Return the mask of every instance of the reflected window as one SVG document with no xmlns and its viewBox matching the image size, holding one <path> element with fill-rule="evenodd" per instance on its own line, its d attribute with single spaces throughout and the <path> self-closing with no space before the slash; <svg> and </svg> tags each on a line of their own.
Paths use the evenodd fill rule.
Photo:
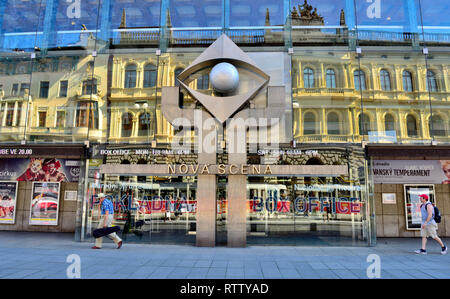
<svg viewBox="0 0 450 299">
<path fill-rule="evenodd" d="M 68 81 L 67 80 L 64 80 L 60 81 L 60 84 L 59 97 L 67 97 L 68 83 Z"/>
<path fill-rule="evenodd" d="M 385 131 L 395 131 L 395 122 L 394 117 L 390 114 L 386 114 L 384 119 Z"/>
<path fill-rule="evenodd" d="M 304 82 L 304 88 L 314 88 L 315 83 L 314 80 L 314 73 L 312 69 L 310 68 L 306 68 L 305 67 L 303 76 Z"/>
<path fill-rule="evenodd" d="M 201 90 L 205 90 L 209 89 L 209 75 L 207 74 L 205 74 L 203 75 L 197 79 L 197 89 Z"/>
<path fill-rule="evenodd" d="M 80 101 L 77 105 L 76 126 L 79 127 L 87 127 L 93 129 L 98 129 L 99 125 L 99 120 L 98 103 L 93 101 Z"/>
<path fill-rule="evenodd" d="M 178 75 L 182 73 L 181 72 L 184 70 L 181 68 L 177 68 L 176 70 L 175 68 L 174 75 L 174 84 L 175 86 L 179 86 L 179 83 L 177 79 Z"/>
<path fill-rule="evenodd" d="M 47 112 L 45 111 L 39 111 L 38 114 L 38 126 L 41 127 L 46 127 L 46 120 Z"/>
<path fill-rule="evenodd" d="M 335 71 L 332 69 L 328 69 L 326 72 L 326 84 L 327 88 L 336 88 L 336 78 Z"/>
<path fill-rule="evenodd" d="M 12 85 L 11 96 L 17 96 L 19 87 L 19 84 L 17 83 L 15 83 Z"/>
<path fill-rule="evenodd" d="M 340 133 L 339 117 L 337 113 L 333 112 L 330 112 L 327 117 L 327 128 L 328 134 L 335 135 L 339 135 Z"/>
<path fill-rule="evenodd" d="M 416 118 L 412 115 L 408 115 L 407 118 L 407 133 L 408 137 L 418 137 L 417 122 Z"/>
<path fill-rule="evenodd" d="M 143 87 L 145 88 L 154 87 L 156 86 L 157 76 L 157 69 L 155 65 L 151 64 L 147 64 L 144 69 L 144 78 Z"/>
<path fill-rule="evenodd" d="M 317 134 L 316 129 L 316 118 L 315 114 L 311 112 L 308 112 L 304 114 L 304 135 L 308 135 Z"/>
<path fill-rule="evenodd" d="M 446 132 L 445 123 L 441 116 L 437 115 L 433 115 L 429 123 L 429 126 L 430 136 L 444 137 L 446 136 Z"/>
<path fill-rule="evenodd" d="M 14 102 L 9 102 L 11 103 L 6 103 L 7 110 L 6 115 L 6 121 L 5 125 L 8 126 L 13 126 L 14 108 Z"/>
<path fill-rule="evenodd" d="M 359 130 L 359 134 L 362 135 L 368 135 L 368 133 L 370 129 L 370 119 L 369 115 L 365 113 L 361 113 L 358 118 Z"/>
<path fill-rule="evenodd" d="M 427 71 L 427 90 L 431 92 L 436 92 L 438 91 L 438 87 L 437 83 L 436 74 L 432 71 Z"/>
<path fill-rule="evenodd" d="M 39 97 L 42 98 L 48 98 L 49 94 L 49 81 L 41 81 L 40 84 L 40 88 Z"/>
<path fill-rule="evenodd" d="M 364 71 L 360 70 L 356 70 L 355 72 L 354 70 L 354 81 L 355 89 L 359 91 L 360 90 L 366 90 L 366 77 Z"/>
<path fill-rule="evenodd" d="M 151 119 L 151 117 L 149 113 L 141 113 L 139 116 L 138 135 L 139 136 L 148 136 L 149 132 L 150 128 L 151 129 L 150 125 Z"/>
<path fill-rule="evenodd" d="M 413 90 L 413 83 L 412 76 L 411 72 L 405 70 L 402 75 L 403 85 L 403 90 L 406 92 L 412 92 Z"/>
<path fill-rule="evenodd" d="M 380 73 L 380 81 L 381 89 L 385 91 L 390 91 L 391 89 L 391 85 L 389 72 L 386 70 L 381 70 Z"/>
<path fill-rule="evenodd" d="M 130 65 L 128 65 L 125 70 L 125 83 L 124 87 L 127 88 L 135 88 L 136 86 L 136 65 L 132 64 Z"/>
<path fill-rule="evenodd" d="M 124 113 L 122 117 L 122 132 L 121 136 L 124 137 L 131 137 L 132 132 L 133 120 L 133 115 L 130 113 Z"/>
<path fill-rule="evenodd" d="M 55 126 L 58 128 L 62 128 L 65 127 L 65 111 L 57 111 L 56 116 L 56 122 Z"/>
<path fill-rule="evenodd" d="M 30 87 L 29 83 L 22 83 L 20 87 L 20 89 L 19 96 L 23 97 L 25 94 L 29 94 Z"/>
<path fill-rule="evenodd" d="M 84 95 L 98 94 L 97 93 L 97 79 L 89 79 L 84 81 L 83 80 L 82 93 Z"/>
</svg>

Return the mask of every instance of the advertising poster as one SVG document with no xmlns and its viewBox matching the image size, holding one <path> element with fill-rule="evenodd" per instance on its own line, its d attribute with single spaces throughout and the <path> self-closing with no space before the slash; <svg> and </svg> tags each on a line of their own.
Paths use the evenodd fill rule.
<svg viewBox="0 0 450 299">
<path fill-rule="evenodd" d="M 407 230 L 419 230 L 421 226 L 422 219 L 421 212 L 421 204 L 419 196 L 423 194 L 427 195 L 432 203 L 434 203 L 434 185 L 404 185 L 405 203 L 405 208 L 406 222 Z"/>
<path fill-rule="evenodd" d="M 14 224 L 15 222 L 16 202 L 17 196 L 17 192 L 18 182 L 4 182 L 0 181 L 0 224 Z"/>
<path fill-rule="evenodd" d="M 57 225 L 58 221 L 59 200 L 60 186 L 60 182 L 33 182 L 32 188 L 32 192 L 30 212 L 30 225 Z"/>
<path fill-rule="evenodd" d="M 51 158 L 10 158 L 8 159 L 0 159 L 0 180 L 5 181 L 30 181 L 53 182 L 79 182 L 80 166 L 80 161 L 76 160 L 71 160 Z"/>
<path fill-rule="evenodd" d="M 374 183 L 397 184 L 413 183 L 420 184 L 424 183 L 429 184 L 450 184 L 450 160 L 374 160 L 373 165 L 372 172 Z"/>
</svg>

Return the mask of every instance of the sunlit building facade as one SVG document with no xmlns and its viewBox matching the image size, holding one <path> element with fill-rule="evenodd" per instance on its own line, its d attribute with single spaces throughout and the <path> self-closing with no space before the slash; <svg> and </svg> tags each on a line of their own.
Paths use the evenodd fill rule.
<svg viewBox="0 0 450 299">
<path fill-rule="evenodd" d="M 444 13 L 450 9 L 450 2 L 434 0 L 277 0 L 245 1 L 227 0 L 67 1 L 63 0 L 27 1 L 0 0 L 0 195 L 14 208 L 0 214 L 0 230 L 74 232 L 76 240 L 93 241 L 92 232 L 99 219 L 98 193 L 108 194 L 115 206 L 115 224 L 121 227 L 120 234 L 126 242 L 188 244 L 201 246 L 292 245 L 342 245 L 375 246 L 377 237 L 419 237 L 418 195 L 426 193 L 442 213 L 439 235 L 450 236 L 450 51 L 450 22 Z M 230 102 L 220 104 L 225 96 L 211 75 L 213 67 L 222 62 L 232 63 L 239 73 L 239 87 L 230 93 Z M 245 123 L 244 135 L 235 139 L 245 150 L 239 154 L 233 153 L 228 121 L 237 119 L 258 114 L 257 125 Z M 215 119 L 214 131 L 205 131 L 205 124 L 190 123 L 190 114 Z M 198 149 L 212 137 L 208 155 Z M 251 95 L 238 105 L 232 104 L 241 94 Z M 211 107 L 205 99 L 218 100 Z M 261 123 L 261 114 L 271 124 Z M 275 122 L 267 116 L 277 114 Z M 65 175 L 55 175 L 54 168 Z"/>
</svg>

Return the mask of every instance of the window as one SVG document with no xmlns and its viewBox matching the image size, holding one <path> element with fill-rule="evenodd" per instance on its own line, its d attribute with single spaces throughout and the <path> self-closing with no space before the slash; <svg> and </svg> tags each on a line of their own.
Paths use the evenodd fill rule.
<svg viewBox="0 0 450 299">
<path fill-rule="evenodd" d="M 313 112 L 306 112 L 304 116 L 304 135 L 308 135 L 317 134 L 316 129 L 316 118 Z"/>
<path fill-rule="evenodd" d="M 66 80 L 62 80 L 64 81 L 60 81 L 60 84 L 59 97 L 67 97 L 68 85 L 68 81 Z"/>
<path fill-rule="evenodd" d="M 207 74 L 205 74 L 203 75 L 197 79 L 197 89 L 201 90 L 205 90 L 209 89 L 209 75 Z"/>
<path fill-rule="evenodd" d="M 395 122 L 394 117 L 390 114 L 386 114 L 385 116 L 384 123 L 385 127 L 385 131 L 395 131 Z"/>
<path fill-rule="evenodd" d="M 335 71 L 332 69 L 328 69 L 326 72 L 326 84 L 327 88 L 336 88 L 336 78 Z"/>
<path fill-rule="evenodd" d="M 47 112 L 45 111 L 39 111 L 38 114 L 38 126 L 41 127 L 46 127 L 46 120 Z"/>
<path fill-rule="evenodd" d="M 418 136 L 417 123 L 416 118 L 412 115 L 408 115 L 407 118 L 407 133 L 408 137 L 416 137 Z"/>
<path fill-rule="evenodd" d="M 181 68 L 177 68 L 174 72 L 174 84 L 175 86 L 179 86 L 179 84 L 177 79 L 178 75 L 184 70 Z"/>
<path fill-rule="evenodd" d="M 133 119 L 133 115 L 130 113 L 124 113 L 122 117 L 122 132 L 121 137 L 130 137 L 132 133 Z"/>
<path fill-rule="evenodd" d="M 405 70 L 402 75 L 403 81 L 403 90 L 406 92 L 411 92 L 413 91 L 412 76 L 411 72 Z"/>
<path fill-rule="evenodd" d="M 17 96 L 18 92 L 19 84 L 17 83 L 15 83 L 12 85 L 11 96 Z"/>
<path fill-rule="evenodd" d="M 430 135 L 431 137 L 435 136 L 440 137 L 444 137 L 446 136 L 445 123 L 441 116 L 437 115 L 433 115 L 429 123 L 429 129 Z"/>
<path fill-rule="evenodd" d="M 327 119 L 327 128 L 328 134 L 337 135 L 339 135 L 340 134 L 339 117 L 337 113 L 333 112 L 332 112 L 328 114 Z"/>
<path fill-rule="evenodd" d="M 359 91 L 360 90 L 366 90 L 366 80 L 365 73 L 361 70 L 356 70 L 354 73 L 354 81 L 355 89 Z"/>
<path fill-rule="evenodd" d="M 139 116 L 138 137 L 139 136 L 147 136 L 149 133 L 150 127 L 151 117 L 149 113 L 141 113 Z"/>
<path fill-rule="evenodd" d="M 362 135 L 368 135 L 368 133 L 370 129 L 370 117 L 365 113 L 361 113 L 358 118 L 359 130 L 359 134 Z"/>
<path fill-rule="evenodd" d="M 90 79 L 83 81 L 82 94 L 85 95 L 97 94 L 97 79 Z"/>
<path fill-rule="evenodd" d="M 40 90 L 39 97 L 42 98 L 48 98 L 49 94 L 49 82 L 47 81 L 41 81 L 40 84 Z"/>
<path fill-rule="evenodd" d="M 388 71 L 386 70 L 381 70 L 380 73 L 380 79 L 381 89 L 385 91 L 390 91 L 391 89 L 390 76 Z"/>
<path fill-rule="evenodd" d="M 97 102 L 91 101 L 90 102 L 86 101 L 80 101 L 77 105 L 76 126 L 79 127 L 88 127 L 92 129 L 97 129 L 99 125 L 98 104 Z"/>
<path fill-rule="evenodd" d="M 20 91 L 19 94 L 22 98 L 25 94 L 25 93 L 29 93 L 30 87 L 29 83 L 22 83 L 20 87 Z"/>
<path fill-rule="evenodd" d="M 437 92 L 438 90 L 438 88 L 436 76 L 434 72 L 432 71 L 427 71 L 427 90 L 431 92 Z"/>
<path fill-rule="evenodd" d="M 305 68 L 304 71 L 304 77 L 303 75 L 304 81 L 304 88 L 314 88 L 315 84 L 314 79 L 314 73 L 312 69 L 310 68 Z"/>
<path fill-rule="evenodd" d="M 57 128 L 61 128 L 65 127 L 65 111 L 57 111 L 56 116 L 56 126 Z"/>
<path fill-rule="evenodd" d="M 144 88 L 155 87 L 157 82 L 157 70 L 155 65 L 151 64 L 147 64 L 144 69 L 144 81 L 143 86 Z"/>
<path fill-rule="evenodd" d="M 14 102 L 8 102 L 10 103 L 6 103 L 6 121 L 5 126 L 13 126 L 14 108 Z"/>
<path fill-rule="evenodd" d="M 124 87 L 127 88 L 135 88 L 136 86 L 136 65 L 132 64 L 130 65 L 128 65 L 125 70 L 125 83 Z"/>
</svg>

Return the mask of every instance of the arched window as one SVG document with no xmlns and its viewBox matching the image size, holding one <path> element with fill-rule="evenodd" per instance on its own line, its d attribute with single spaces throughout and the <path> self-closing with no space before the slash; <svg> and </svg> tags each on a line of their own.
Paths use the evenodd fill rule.
<svg viewBox="0 0 450 299">
<path fill-rule="evenodd" d="M 209 74 L 205 74 L 201 76 L 197 79 L 197 89 L 201 90 L 205 90 L 209 89 Z"/>
<path fill-rule="evenodd" d="M 130 137 L 132 133 L 133 119 L 133 115 L 130 113 L 124 113 L 122 117 L 122 126 L 121 137 Z"/>
<path fill-rule="evenodd" d="M 332 69 L 327 69 L 326 74 L 326 84 L 327 88 L 336 88 L 336 75 L 334 70 Z"/>
<path fill-rule="evenodd" d="M 157 76 L 157 69 L 155 65 L 151 64 L 147 64 L 144 68 L 144 78 L 143 87 L 145 88 L 154 87 L 156 86 Z"/>
<path fill-rule="evenodd" d="M 306 112 L 304 116 L 304 126 L 303 130 L 304 135 L 306 135 L 317 134 L 316 129 L 316 118 L 313 112 Z"/>
<path fill-rule="evenodd" d="M 175 68 L 174 75 L 174 84 L 175 86 L 179 86 L 179 84 L 177 80 L 178 75 L 184 70 L 181 68 L 177 68 L 176 70 Z"/>
<path fill-rule="evenodd" d="M 354 70 L 354 81 L 355 89 L 359 91 L 360 90 L 366 90 L 366 79 L 364 71 L 360 70 L 356 70 L 355 72 Z"/>
<path fill-rule="evenodd" d="M 407 118 L 407 133 L 408 137 L 416 137 L 418 136 L 417 123 L 416 118 L 412 115 L 408 115 Z"/>
<path fill-rule="evenodd" d="M 412 92 L 413 90 L 413 83 L 412 76 L 411 72 L 405 70 L 402 75 L 403 83 L 403 90 L 406 92 Z"/>
<path fill-rule="evenodd" d="M 304 82 L 304 88 L 314 88 L 315 86 L 314 77 L 314 73 L 312 69 L 310 68 L 306 68 L 305 67 L 303 76 Z"/>
<path fill-rule="evenodd" d="M 86 95 L 97 94 L 97 79 L 93 78 L 95 79 L 91 79 L 85 80 L 83 82 L 82 91 L 82 95 Z"/>
<path fill-rule="evenodd" d="M 385 131 L 395 131 L 395 122 L 394 117 L 390 114 L 386 114 L 384 119 Z"/>
<path fill-rule="evenodd" d="M 333 112 L 332 112 L 328 114 L 327 119 L 327 128 L 328 134 L 334 135 L 338 135 L 340 134 L 340 130 L 339 117 L 337 113 Z"/>
<path fill-rule="evenodd" d="M 147 112 L 145 113 L 141 113 L 139 116 L 138 132 L 138 136 L 148 136 L 150 132 L 151 128 L 151 115 Z"/>
<path fill-rule="evenodd" d="M 438 91 L 438 87 L 437 83 L 436 74 L 432 71 L 427 71 L 427 90 L 431 92 L 436 92 Z"/>
<path fill-rule="evenodd" d="M 391 85 L 389 72 L 388 71 L 383 69 L 383 70 L 380 71 L 380 81 L 381 89 L 385 91 L 390 91 L 391 89 Z"/>
<path fill-rule="evenodd" d="M 433 136 L 444 137 L 446 136 L 446 132 L 445 123 L 441 116 L 437 115 L 433 115 L 429 122 L 429 128 L 430 136 L 433 137 Z"/>
<path fill-rule="evenodd" d="M 358 117 L 359 130 L 359 134 L 362 135 L 368 135 L 368 133 L 370 129 L 370 117 L 365 113 L 361 113 Z"/>
<path fill-rule="evenodd" d="M 135 88 L 136 86 L 136 65 L 132 64 L 130 65 L 128 65 L 125 70 L 125 83 L 124 87 L 127 88 Z"/>
</svg>

